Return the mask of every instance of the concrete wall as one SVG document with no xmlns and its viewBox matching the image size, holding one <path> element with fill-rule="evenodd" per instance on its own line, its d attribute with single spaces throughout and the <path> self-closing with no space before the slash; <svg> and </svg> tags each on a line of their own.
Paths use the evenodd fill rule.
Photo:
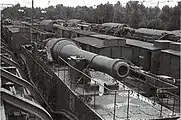
<svg viewBox="0 0 181 120">
<path fill-rule="evenodd" d="M 143 65 L 144 70 L 149 71 L 150 71 L 151 66 L 151 62 L 152 52 L 147 50 L 148 51 L 144 51 Z"/>
<path fill-rule="evenodd" d="M 160 63 L 160 53 L 162 52 L 158 51 L 152 51 L 151 58 L 151 62 L 150 71 L 155 74 L 158 74 L 159 73 Z"/>
<path fill-rule="evenodd" d="M 111 57 L 112 51 L 111 53 L 111 48 L 101 48 L 99 54 L 102 55 L 109 57 Z"/>
<path fill-rule="evenodd" d="M 176 76 L 176 78 L 179 78 L 180 76 L 180 57 L 178 56 L 173 56 L 172 54 L 170 62 L 170 76 L 174 76 L 172 77 Z"/>
<path fill-rule="evenodd" d="M 130 46 L 130 48 L 132 52 L 131 56 L 129 58 L 130 61 L 134 64 L 138 66 L 142 66 L 144 70 L 149 71 L 151 70 L 151 64 L 152 66 L 151 62 L 152 64 L 152 59 L 155 59 L 155 57 L 156 56 L 152 55 L 154 51 L 149 50 L 138 47 L 132 46 Z M 126 51 L 128 51 L 127 49 Z M 158 57 L 157 55 L 156 57 Z M 126 58 L 128 58 L 127 56 Z"/>
<path fill-rule="evenodd" d="M 145 52 L 146 52 L 146 49 L 144 49 L 137 47 L 131 46 L 132 52 L 132 56 L 131 60 L 134 64 L 139 65 L 144 65 L 144 61 L 143 61 L 139 58 L 142 58 L 139 56 L 142 56 L 144 60 L 144 58 L 145 57 L 143 56 L 147 57 Z"/>
<path fill-rule="evenodd" d="M 159 74 L 162 74 L 170 76 L 176 78 L 180 78 L 180 60 L 179 56 L 175 56 L 171 54 L 165 53 L 162 52 L 160 58 L 160 65 Z"/>
<path fill-rule="evenodd" d="M 112 47 L 111 50 L 112 48 L 111 52 L 111 56 L 112 58 L 116 58 L 121 57 L 122 53 L 121 52 L 121 47 Z"/>
<path fill-rule="evenodd" d="M 90 46 L 92 47 L 90 47 L 90 52 L 92 52 L 98 54 L 100 53 L 100 49 L 99 49 L 95 47 Z"/>
<path fill-rule="evenodd" d="M 121 52 L 121 57 L 123 57 L 131 61 L 132 60 L 132 56 L 133 52 L 132 48 L 128 46 L 123 46 L 125 47 L 121 47 L 120 52 L 121 50 L 120 54 Z"/>
<path fill-rule="evenodd" d="M 63 31 L 61 30 L 56 30 L 56 35 L 57 37 L 61 37 L 62 39 L 63 35 Z"/>
<path fill-rule="evenodd" d="M 17 51 L 17 49 L 19 49 L 21 45 L 26 44 L 30 44 L 30 33 L 21 33 L 17 32 L 19 33 L 12 33 L 7 35 L 11 36 L 8 41 L 10 42 L 8 43 L 12 45 L 11 46 L 13 50 L 13 51 Z"/>
<path fill-rule="evenodd" d="M 62 33 L 62 37 L 69 38 L 71 38 L 71 32 L 69 31 L 63 31 Z"/>
</svg>

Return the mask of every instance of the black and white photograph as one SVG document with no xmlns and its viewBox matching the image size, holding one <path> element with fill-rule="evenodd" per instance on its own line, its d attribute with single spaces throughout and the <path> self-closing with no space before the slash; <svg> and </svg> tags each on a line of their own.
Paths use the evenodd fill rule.
<svg viewBox="0 0 181 120">
<path fill-rule="evenodd" d="M 3 120 L 181 120 L 180 105 L 180 88 L 181 74 L 180 70 L 181 64 L 181 0 L 0 0 L 0 7 L 1 26 L 0 37 L 0 58 L 1 62 L 0 73 L 0 119 Z"/>
</svg>

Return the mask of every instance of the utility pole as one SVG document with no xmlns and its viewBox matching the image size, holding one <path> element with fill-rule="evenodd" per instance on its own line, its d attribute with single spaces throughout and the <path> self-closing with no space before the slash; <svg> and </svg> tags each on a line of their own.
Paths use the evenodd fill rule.
<svg viewBox="0 0 181 120">
<path fill-rule="evenodd" d="M 34 0 L 32 0 L 32 9 L 31 16 L 32 22 L 31 20 L 32 24 L 32 28 L 33 26 L 33 21 L 34 9 Z M 31 34 L 30 32 L 30 37 L 32 45 L 34 44 L 32 32 L 32 30 L 30 26 L 30 30 Z"/>
<path fill-rule="evenodd" d="M 34 9 L 34 0 L 32 0 L 32 24 L 33 26 L 33 21 Z"/>
<path fill-rule="evenodd" d="M 158 0 L 157 3 L 157 7 L 159 7 L 159 5 L 160 1 Z"/>
<path fill-rule="evenodd" d="M 50 0 L 48 0 L 48 8 L 50 4 Z"/>
</svg>

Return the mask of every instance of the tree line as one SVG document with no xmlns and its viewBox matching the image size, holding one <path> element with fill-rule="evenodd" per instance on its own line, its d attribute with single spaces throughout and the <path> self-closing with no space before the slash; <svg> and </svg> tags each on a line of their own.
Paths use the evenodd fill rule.
<svg viewBox="0 0 181 120">
<path fill-rule="evenodd" d="M 122 23 L 127 24 L 131 27 L 134 28 L 138 28 L 142 27 L 154 29 L 171 30 L 176 30 L 180 29 L 180 6 L 178 5 L 174 7 L 165 6 L 161 9 L 158 7 L 147 7 L 137 1 L 130 1 L 125 5 L 127 6 L 122 6 L 120 2 L 118 1 L 117 3 L 113 5 L 109 3 L 97 5 L 97 7 L 96 8 L 84 6 L 70 7 L 59 4 L 55 6 L 50 6 L 46 8 L 42 9 L 43 8 L 34 8 L 33 13 L 33 17 L 37 19 L 43 17 L 46 19 L 61 19 L 65 20 L 72 19 L 80 19 L 90 23 L 95 23 L 100 24 L 108 22 Z M 14 5 L 16 6 L 6 8 L 1 11 L 1 14 L 3 14 L 3 17 L 13 19 L 21 19 L 23 16 L 30 17 L 32 16 L 32 12 L 31 8 L 23 7 L 20 6 L 20 4 Z"/>
</svg>

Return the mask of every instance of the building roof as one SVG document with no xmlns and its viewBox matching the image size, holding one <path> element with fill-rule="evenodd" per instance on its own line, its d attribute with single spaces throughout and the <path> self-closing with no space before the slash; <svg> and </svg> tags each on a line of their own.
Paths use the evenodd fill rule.
<svg viewBox="0 0 181 120">
<path fill-rule="evenodd" d="M 154 47 L 165 49 L 169 48 L 169 45 L 171 41 L 167 40 L 155 40 L 154 43 Z"/>
<path fill-rule="evenodd" d="M 58 19 L 54 21 L 56 21 L 56 22 L 61 23 L 64 22 L 62 23 L 66 22 L 66 20 Z"/>
<path fill-rule="evenodd" d="M 3 25 L 4 28 L 9 28 L 14 27 L 14 25 Z"/>
<path fill-rule="evenodd" d="M 106 45 L 105 44 L 104 40 L 92 37 L 79 37 L 77 38 L 72 38 L 72 40 L 77 41 L 77 42 L 85 44 L 98 48 L 108 47 L 108 46 L 110 47 L 111 45 Z M 142 48 L 150 50 L 159 50 L 162 48 L 154 47 L 155 46 L 151 43 L 145 42 L 136 40 L 126 39 L 126 44 L 130 46 L 133 46 Z M 118 45 L 113 45 L 111 46 L 116 46 Z"/>
<path fill-rule="evenodd" d="M 180 51 L 181 47 L 181 43 L 179 42 L 170 42 L 169 48 L 176 51 Z"/>
<path fill-rule="evenodd" d="M 158 50 L 162 48 L 154 47 L 154 44 L 150 43 L 137 40 L 130 39 L 126 39 L 126 44 L 132 46 L 143 48 L 149 50 Z"/>
<path fill-rule="evenodd" d="M 40 25 L 49 25 L 54 23 L 58 23 L 56 21 L 52 20 L 44 20 L 40 22 Z"/>
<path fill-rule="evenodd" d="M 112 40 L 108 40 L 102 39 L 91 37 L 79 37 L 75 38 L 72 38 L 73 40 L 78 42 L 81 43 L 85 44 L 98 48 L 108 47 L 119 46 L 125 46 L 126 42 L 125 40 L 116 40 L 118 39 Z"/>
<path fill-rule="evenodd" d="M 72 30 L 73 32 L 84 35 L 94 35 L 99 33 L 89 31 L 81 30 Z"/>
<path fill-rule="evenodd" d="M 161 50 L 161 52 L 173 55 L 178 56 L 178 57 L 181 56 L 181 52 L 180 51 L 176 51 L 169 49 L 165 49 L 167 50 Z"/>
<path fill-rule="evenodd" d="M 123 38 L 119 37 L 112 36 L 108 35 L 101 34 L 98 34 L 94 35 L 89 35 L 92 37 L 99 38 L 97 39 L 110 40 L 123 40 Z"/>
<path fill-rule="evenodd" d="M 91 25 L 85 24 L 77 24 L 78 26 L 85 27 L 89 27 Z"/>
<path fill-rule="evenodd" d="M 67 27 L 61 26 L 57 24 L 54 24 L 53 27 L 57 27 L 59 29 L 67 31 L 72 31 L 74 29 Z"/>
<path fill-rule="evenodd" d="M 175 30 L 171 32 L 177 36 L 180 36 L 181 38 L 181 30 Z"/>
<path fill-rule="evenodd" d="M 173 34 L 171 31 L 160 30 L 154 29 L 142 28 L 138 28 L 140 29 L 136 29 L 135 32 L 136 33 L 146 34 L 158 36 L 162 36 L 162 33 Z"/>
<path fill-rule="evenodd" d="M 76 19 L 71 19 L 66 22 L 71 23 L 76 23 L 74 24 L 82 22 L 82 20 Z"/>
<path fill-rule="evenodd" d="M 72 40 L 73 40 L 80 43 L 89 45 L 97 48 L 102 48 L 107 46 L 104 45 L 104 41 L 96 38 L 90 37 L 79 37 L 77 38 L 72 38 Z"/>
<path fill-rule="evenodd" d="M 17 27 L 12 27 L 7 29 L 9 29 L 9 31 L 11 31 L 13 33 L 17 33 L 21 30 Z"/>
<path fill-rule="evenodd" d="M 128 27 L 129 26 L 125 24 L 115 23 L 103 23 L 102 26 L 115 27 L 124 26 Z"/>
<path fill-rule="evenodd" d="M 31 26 L 32 24 L 32 23 L 23 21 L 21 23 L 25 25 Z M 36 23 L 33 23 L 34 24 L 32 25 L 37 25 L 38 26 L 40 24 Z"/>
</svg>

